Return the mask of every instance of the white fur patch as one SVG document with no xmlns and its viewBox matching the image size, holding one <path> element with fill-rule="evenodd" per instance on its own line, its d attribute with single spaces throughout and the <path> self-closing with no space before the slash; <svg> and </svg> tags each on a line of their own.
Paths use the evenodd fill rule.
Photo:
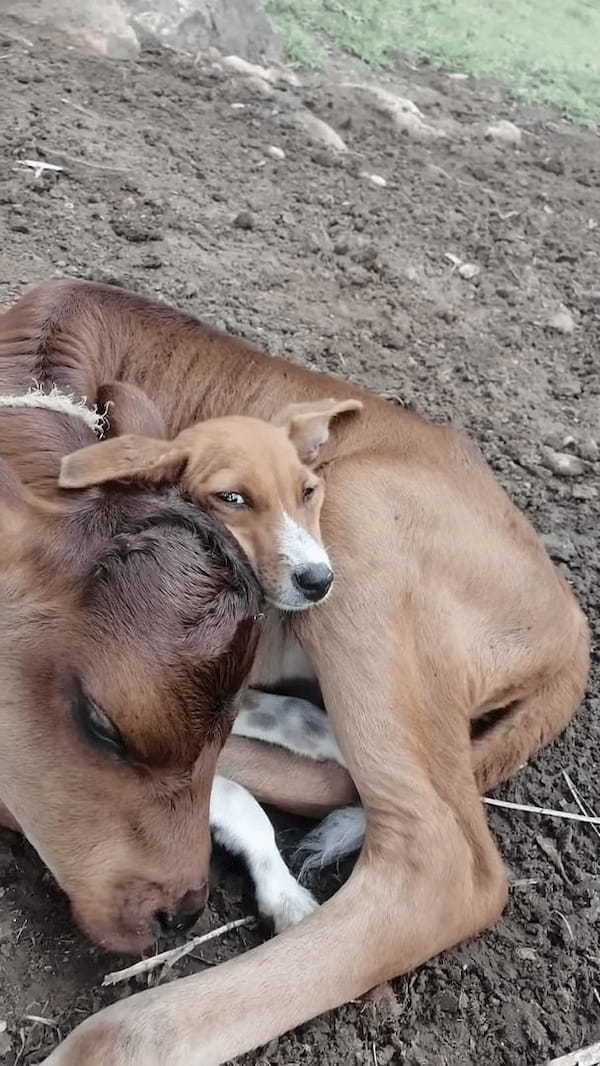
<svg viewBox="0 0 600 1066">
<path fill-rule="evenodd" d="M 54 384 L 48 392 L 42 386 L 36 385 L 24 394 L 0 396 L 0 407 L 17 408 L 33 408 L 51 410 L 61 414 L 78 418 L 95 433 L 98 438 L 102 439 L 108 427 L 107 409 L 99 411 L 96 405 L 87 405 L 85 396 L 80 399 L 62 391 Z"/>
<path fill-rule="evenodd" d="M 268 817 L 256 800 L 244 787 L 217 775 L 213 783 L 210 805 L 210 826 L 215 841 L 244 860 L 254 884 L 258 908 L 261 915 L 273 921 L 275 931 L 279 933 L 291 925 L 296 924 L 317 908 L 318 904 L 310 892 L 296 881 L 285 864 L 277 847 L 273 828 Z"/>
<path fill-rule="evenodd" d="M 330 560 L 324 548 L 305 530 L 284 511 L 279 534 L 279 549 L 281 554 L 294 569 L 304 566 L 317 565 L 323 564 L 330 567 Z"/>
</svg>

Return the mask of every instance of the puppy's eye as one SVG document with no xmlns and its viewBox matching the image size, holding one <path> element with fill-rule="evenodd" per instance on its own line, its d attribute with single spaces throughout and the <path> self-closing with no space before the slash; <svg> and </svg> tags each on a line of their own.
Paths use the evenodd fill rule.
<svg viewBox="0 0 600 1066">
<path fill-rule="evenodd" d="M 308 503 L 314 495 L 316 491 L 317 487 L 316 485 L 308 485 L 304 487 L 303 494 L 303 499 L 305 503 Z"/>
<path fill-rule="evenodd" d="M 228 491 L 226 492 L 219 492 L 214 494 L 215 498 L 233 508 L 244 508 L 250 506 L 249 502 L 245 496 L 242 493 L 234 491 Z"/>
<path fill-rule="evenodd" d="M 74 715 L 78 725 L 88 742 L 97 748 L 101 748 L 107 752 L 120 757 L 125 757 L 126 753 L 124 741 L 118 729 L 108 717 L 83 691 L 81 687 L 77 686 L 78 690 L 75 702 Z"/>
</svg>

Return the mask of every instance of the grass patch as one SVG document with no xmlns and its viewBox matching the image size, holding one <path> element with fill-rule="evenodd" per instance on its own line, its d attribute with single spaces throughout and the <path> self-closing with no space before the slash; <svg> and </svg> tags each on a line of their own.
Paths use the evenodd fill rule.
<svg viewBox="0 0 600 1066">
<path fill-rule="evenodd" d="M 283 34 L 289 58 L 302 66 L 317 67 L 324 61 L 323 38 L 328 39 L 339 47 L 371 63 L 380 64 L 392 51 L 415 55 L 467 74 L 498 77 L 512 93 L 528 101 L 554 105 L 575 119 L 590 122 L 600 121 L 600 0 L 267 0 L 267 7 Z"/>
</svg>

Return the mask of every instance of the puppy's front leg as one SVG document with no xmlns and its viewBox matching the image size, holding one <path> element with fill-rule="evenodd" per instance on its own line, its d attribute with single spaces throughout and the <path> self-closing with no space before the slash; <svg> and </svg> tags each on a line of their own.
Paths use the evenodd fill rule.
<svg viewBox="0 0 600 1066">
<path fill-rule="evenodd" d="M 300 921 L 319 906 L 311 893 L 296 882 L 279 853 L 272 824 L 258 803 L 248 791 L 233 781 L 217 776 L 212 789 L 210 807 L 210 823 L 213 839 L 231 853 L 239 856 L 245 862 L 254 884 L 258 909 L 262 916 L 272 921 L 277 934 Z"/>
</svg>

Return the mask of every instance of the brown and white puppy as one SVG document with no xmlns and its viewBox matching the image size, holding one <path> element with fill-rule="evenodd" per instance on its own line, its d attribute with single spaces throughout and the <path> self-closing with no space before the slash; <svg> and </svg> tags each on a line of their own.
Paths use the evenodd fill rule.
<svg viewBox="0 0 600 1066">
<path fill-rule="evenodd" d="M 314 470 L 322 446 L 328 439 L 330 422 L 341 414 L 360 410 L 362 403 L 356 399 L 324 400 L 289 405 L 270 422 L 239 416 L 210 419 L 184 430 L 172 442 L 131 432 L 87 447 L 62 459 L 59 483 L 62 488 L 81 489 L 113 481 L 130 480 L 156 483 L 178 480 L 184 491 L 202 508 L 216 514 L 239 542 L 253 566 L 270 604 L 284 611 L 300 611 L 324 600 L 330 591 L 334 576 L 329 556 L 322 543 L 319 519 L 324 495 L 323 483 Z"/>
</svg>

